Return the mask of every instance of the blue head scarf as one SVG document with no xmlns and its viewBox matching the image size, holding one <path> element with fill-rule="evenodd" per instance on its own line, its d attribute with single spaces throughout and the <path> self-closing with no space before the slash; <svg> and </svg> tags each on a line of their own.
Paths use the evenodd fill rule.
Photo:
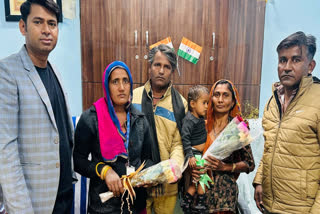
<svg viewBox="0 0 320 214">
<path fill-rule="evenodd" d="M 127 110 L 131 104 L 133 93 L 133 82 L 132 78 L 131 73 L 128 67 L 124 62 L 120 61 L 114 61 L 108 65 L 104 73 L 104 77 L 103 84 L 105 96 L 106 101 L 111 119 L 118 129 L 118 130 L 120 134 L 124 139 L 126 133 L 123 133 L 120 126 L 120 123 L 116 115 L 110 95 L 109 86 L 109 78 L 111 74 L 116 68 L 120 68 L 124 69 L 127 73 L 129 77 L 130 83 L 130 96 L 127 105 L 126 104 Z M 129 112 L 127 112 L 127 119 L 129 115 Z"/>
</svg>

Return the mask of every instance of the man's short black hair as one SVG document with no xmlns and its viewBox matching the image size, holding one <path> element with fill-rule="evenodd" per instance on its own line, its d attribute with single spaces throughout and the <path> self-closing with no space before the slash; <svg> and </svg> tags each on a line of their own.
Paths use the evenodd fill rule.
<svg viewBox="0 0 320 214">
<path fill-rule="evenodd" d="M 297 32 L 292 34 L 280 42 L 280 43 L 277 48 L 278 55 L 282 49 L 287 49 L 296 46 L 300 47 L 305 46 L 306 48 L 307 53 L 306 53 L 309 60 L 312 60 L 315 54 L 316 50 L 316 39 L 314 36 L 310 35 L 305 35 L 305 33 L 300 31 Z"/>
<path fill-rule="evenodd" d="M 55 1 L 51 0 L 27 0 L 21 5 L 20 10 L 21 14 L 21 18 L 26 24 L 27 22 L 27 18 L 30 13 L 32 3 L 33 4 L 37 4 L 44 7 L 45 8 L 56 15 L 58 22 L 60 15 L 60 10 L 59 6 Z"/>
</svg>

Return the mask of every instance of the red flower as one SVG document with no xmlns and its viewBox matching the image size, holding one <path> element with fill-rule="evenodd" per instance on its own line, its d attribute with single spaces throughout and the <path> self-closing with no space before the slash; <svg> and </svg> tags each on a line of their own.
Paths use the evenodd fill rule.
<svg viewBox="0 0 320 214">
<path fill-rule="evenodd" d="M 242 122 L 243 120 L 241 116 L 237 115 L 236 118 L 237 116 L 238 121 Z"/>
</svg>

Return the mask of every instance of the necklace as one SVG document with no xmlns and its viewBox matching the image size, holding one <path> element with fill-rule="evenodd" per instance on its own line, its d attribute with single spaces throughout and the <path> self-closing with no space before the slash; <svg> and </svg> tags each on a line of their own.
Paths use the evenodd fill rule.
<svg viewBox="0 0 320 214">
<path fill-rule="evenodd" d="M 216 138 L 224 129 L 227 125 L 229 121 L 220 129 L 217 133 L 214 127 L 212 128 L 214 137 Z"/>
<path fill-rule="evenodd" d="M 223 129 L 219 130 L 220 131 L 216 133 L 215 129 L 213 127 L 213 131 L 214 137 L 216 137 L 220 134 Z"/>
<path fill-rule="evenodd" d="M 125 120 L 121 125 L 122 128 L 126 130 L 127 128 L 127 120 Z"/>
</svg>

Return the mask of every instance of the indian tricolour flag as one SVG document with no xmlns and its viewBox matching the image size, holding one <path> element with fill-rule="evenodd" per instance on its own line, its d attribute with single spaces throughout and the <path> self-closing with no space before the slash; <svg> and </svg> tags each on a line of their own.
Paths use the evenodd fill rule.
<svg viewBox="0 0 320 214">
<path fill-rule="evenodd" d="M 172 49 L 174 49 L 172 42 L 170 37 L 168 37 L 150 46 L 149 47 L 150 50 L 155 47 L 161 45 L 159 44 L 164 44 L 168 46 Z"/>
<path fill-rule="evenodd" d="M 184 37 L 183 37 L 177 54 L 181 57 L 195 64 L 198 62 L 200 56 L 201 50 L 202 52 L 202 47 L 198 45 Z"/>
</svg>

